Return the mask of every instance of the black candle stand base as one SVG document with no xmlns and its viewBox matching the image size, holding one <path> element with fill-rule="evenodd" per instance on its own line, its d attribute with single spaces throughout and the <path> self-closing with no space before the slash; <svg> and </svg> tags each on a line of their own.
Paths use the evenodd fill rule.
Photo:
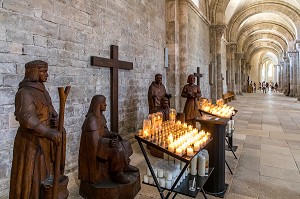
<svg viewBox="0 0 300 199">
<path fill-rule="evenodd" d="M 205 191 L 205 193 L 211 195 L 215 197 L 224 198 L 225 195 L 229 185 L 227 184 L 225 184 L 225 188 L 224 191 L 216 193 L 211 193 L 207 191 Z"/>
</svg>

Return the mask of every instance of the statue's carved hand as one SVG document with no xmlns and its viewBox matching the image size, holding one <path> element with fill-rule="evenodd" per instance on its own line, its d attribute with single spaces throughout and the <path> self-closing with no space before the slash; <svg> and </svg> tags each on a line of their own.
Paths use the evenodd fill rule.
<svg viewBox="0 0 300 199">
<path fill-rule="evenodd" d="M 118 139 L 110 139 L 109 142 L 109 147 L 116 147 L 120 144 L 119 143 Z"/>
<path fill-rule="evenodd" d="M 50 124 L 51 128 L 57 128 L 58 126 L 58 117 L 55 117 L 50 119 Z"/>
<path fill-rule="evenodd" d="M 45 137 L 50 140 L 54 142 L 56 144 L 60 143 L 62 138 L 61 137 L 61 133 L 55 129 L 49 129 L 46 133 Z"/>
<path fill-rule="evenodd" d="M 192 98 L 193 97 L 193 93 L 192 92 L 188 92 L 187 95 L 188 98 Z"/>
</svg>

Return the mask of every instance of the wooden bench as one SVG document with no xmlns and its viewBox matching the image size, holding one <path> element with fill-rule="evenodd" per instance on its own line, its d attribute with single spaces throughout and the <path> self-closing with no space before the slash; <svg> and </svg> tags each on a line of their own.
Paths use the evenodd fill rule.
<svg viewBox="0 0 300 199">
<path fill-rule="evenodd" d="M 233 91 L 228 91 L 228 92 L 222 95 L 222 97 L 224 101 L 224 103 L 227 103 L 234 99 L 235 95 Z"/>
</svg>

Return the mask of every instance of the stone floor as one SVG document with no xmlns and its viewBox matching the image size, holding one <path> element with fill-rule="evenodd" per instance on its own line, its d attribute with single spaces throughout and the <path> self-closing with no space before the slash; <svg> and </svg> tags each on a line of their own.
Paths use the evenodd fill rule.
<svg viewBox="0 0 300 199">
<path fill-rule="evenodd" d="M 235 174 L 231 175 L 226 169 L 226 182 L 230 185 L 224 198 L 231 199 L 250 199 L 254 198 L 265 199 L 283 199 L 300 198 L 300 176 L 299 172 L 300 168 L 300 103 L 296 102 L 295 98 L 286 97 L 282 94 L 269 92 L 263 95 L 259 90 L 257 93 L 249 94 L 245 94 L 232 102 L 230 104 L 240 111 L 234 118 L 235 122 L 234 145 L 238 145 L 237 155 L 239 160 L 235 160 L 231 152 L 226 152 L 226 159 Z M 146 169 L 146 164 L 139 148 L 137 144 L 133 144 L 134 152 L 132 159 L 132 164 L 140 168 L 141 173 L 145 173 Z M 135 198 L 140 199 L 160 198 L 156 188 L 142 184 L 141 190 Z M 69 185 L 71 193 L 69 199 L 77 199 L 81 198 L 78 194 L 78 185 L 77 174 L 73 173 L 70 177 L 71 181 Z M 181 195 L 176 195 L 178 199 L 189 198 Z M 204 198 L 200 192 L 196 198 Z M 209 195 L 208 198 L 216 198 Z"/>
</svg>

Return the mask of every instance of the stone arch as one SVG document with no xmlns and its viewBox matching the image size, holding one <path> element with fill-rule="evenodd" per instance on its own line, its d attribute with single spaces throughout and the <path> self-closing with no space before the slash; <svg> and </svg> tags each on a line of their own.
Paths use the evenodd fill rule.
<svg viewBox="0 0 300 199">
<path fill-rule="evenodd" d="M 269 2 L 257 2 L 242 10 L 237 12 L 231 19 L 228 25 L 228 38 L 232 41 L 236 41 L 238 29 L 245 20 L 251 16 L 252 16 L 259 13 L 276 13 L 280 15 L 283 15 L 288 18 L 291 19 L 296 27 L 300 27 L 300 10 L 293 6 L 285 2 L 267 1 Z M 296 29 L 295 32 L 297 31 Z"/>
<path fill-rule="evenodd" d="M 248 36 L 257 31 L 264 29 L 270 30 L 274 30 L 273 34 L 275 34 L 275 33 L 279 36 L 283 38 L 284 35 L 285 41 L 288 45 L 290 49 L 293 44 L 295 39 L 295 36 L 291 30 L 283 26 L 285 25 L 281 24 L 280 24 L 276 22 L 271 22 L 264 21 L 246 26 L 238 33 L 237 37 L 238 47 L 237 45 L 238 51 L 241 51 L 243 43 L 243 42 Z"/>
<path fill-rule="evenodd" d="M 279 46 L 274 43 L 267 41 L 259 41 L 252 43 L 248 48 L 246 51 L 246 59 L 249 60 L 251 59 L 253 52 L 257 50 L 258 49 L 267 48 L 275 50 L 277 55 L 280 56 L 281 53 L 282 55 L 284 51 L 279 47 L 281 46 Z"/>
<path fill-rule="evenodd" d="M 220 24 L 220 23 L 224 24 L 225 20 L 225 10 L 230 1 L 231 0 L 211 0 L 210 5 L 210 20 L 212 23 L 213 24 Z"/>
<path fill-rule="evenodd" d="M 284 39 L 285 38 L 280 37 L 280 36 L 273 33 L 265 32 L 258 32 L 256 33 L 251 35 L 246 38 L 242 45 L 242 49 L 243 53 L 253 42 L 260 40 L 265 40 L 273 42 L 280 46 L 282 50 L 288 50 L 288 45 Z"/>
</svg>

